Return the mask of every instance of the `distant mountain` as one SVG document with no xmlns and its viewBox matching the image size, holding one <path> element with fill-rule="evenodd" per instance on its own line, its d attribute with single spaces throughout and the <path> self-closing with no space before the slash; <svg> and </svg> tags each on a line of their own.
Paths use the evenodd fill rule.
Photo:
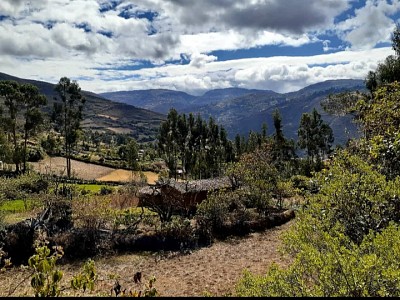
<svg viewBox="0 0 400 300">
<path fill-rule="evenodd" d="M 196 97 L 183 92 L 164 89 L 151 89 L 149 90 L 143 90 L 123 91 L 104 93 L 98 94 L 105 98 L 113 101 L 127 104 L 139 107 L 163 114 L 167 114 L 172 107 L 179 111 L 186 108 Z"/>
<path fill-rule="evenodd" d="M 302 113 L 311 112 L 314 107 L 318 110 L 324 120 L 332 127 L 335 137 L 335 144 L 344 144 L 349 137 L 358 137 L 358 131 L 350 116 L 338 117 L 329 115 L 323 111 L 320 105 L 321 100 L 331 94 L 346 91 L 366 91 L 364 80 L 342 79 L 340 80 L 329 80 L 308 86 L 298 91 L 282 94 L 267 90 L 251 90 L 239 88 L 218 89 L 209 91 L 201 96 L 194 96 L 181 92 L 169 90 L 147 90 L 104 93 L 100 95 L 111 100 L 129 104 L 167 114 L 170 108 L 175 108 L 178 112 L 199 114 L 207 120 L 211 115 L 218 123 L 227 129 L 229 138 L 233 138 L 237 133 L 247 135 L 250 130 L 260 131 L 264 121 L 267 125 L 271 134 L 273 130 L 272 112 L 278 108 L 282 116 L 283 129 L 286 136 L 297 140 L 297 131 Z"/>
<path fill-rule="evenodd" d="M 94 93 L 82 90 L 82 94 L 86 97 L 86 102 L 84 108 L 84 119 L 82 123 L 83 128 L 104 132 L 126 133 L 131 135 L 136 138 L 138 142 L 142 142 L 151 141 L 155 139 L 159 126 L 161 121 L 165 119 L 165 115 L 141 108 L 121 103 L 114 102 L 104 98 Z M 2 73 L 0 73 L 0 80 L 13 80 L 22 83 L 30 83 L 38 87 L 41 93 L 45 95 L 48 101 L 48 105 L 43 110 L 49 112 L 53 109 L 54 97 L 58 95 L 54 90 L 55 85 L 45 82 L 19 78 Z"/>
<path fill-rule="evenodd" d="M 155 140 L 160 123 L 164 120 L 170 108 L 175 108 L 180 113 L 189 113 L 200 114 L 206 121 L 211 116 L 227 130 L 229 138 L 233 139 L 237 133 L 247 136 L 250 130 L 260 131 L 264 122 L 267 124 L 269 134 L 273 134 L 272 112 L 278 108 L 282 116 L 283 129 L 286 136 L 297 140 L 297 131 L 301 116 L 304 112 L 311 112 L 314 107 L 319 111 L 325 121 L 332 127 L 335 137 L 335 144 L 344 144 L 349 137 L 358 137 L 358 131 L 350 116 L 338 117 L 332 116 L 324 112 L 319 103 L 330 94 L 346 91 L 366 91 L 364 81 L 358 80 L 342 79 L 344 80 L 330 80 L 308 86 L 298 91 L 282 94 L 267 90 L 251 90 L 239 88 L 218 89 L 209 91 L 200 96 L 195 96 L 182 92 L 162 89 L 127 91 L 98 94 L 82 91 L 87 100 L 85 105 L 83 127 L 89 129 L 107 132 L 126 133 L 130 134 L 140 142 Z M 12 80 L 31 83 L 39 87 L 41 93 L 45 94 L 48 100 L 48 104 L 45 110 L 50 112 L 53 106 L 53 99 L 56 94 L 54 90 L 55 85 L 46 82 L 23 79 L 0 73 L 0 80 Z"/>
</svg>

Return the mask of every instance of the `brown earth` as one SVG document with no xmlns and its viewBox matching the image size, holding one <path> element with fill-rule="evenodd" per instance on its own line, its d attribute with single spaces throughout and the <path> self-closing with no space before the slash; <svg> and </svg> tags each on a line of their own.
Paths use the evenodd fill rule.
<svg viewBox="0 0 400 300">
<path fill-rule="evenodd" d="M 117 169 L 79 161 L 75 160 L 71 160 L 71 168 L 73 176 L 86 180 L 110 181 L 123 182 L 128 182 L 133 179 L 131 171 L 121 169 Z M 45 174 L 66 175 L 66 159 L 62 157 L 48 157 L 39 162 L 31 163 L 34 170 L 41 173 Z M 158 175 L 153 172 L 143 172 L 147 178 L 149 183 L 154 183 L 154 181 L 158 179 Z"/>
<path fill-rule="evenodd" d="M 99 279 L 94 292 L 85 295 L 90 296 L 109 295 L 115 281 L 113 277 L 117 276 L 122 287 L 128 290 L 141 290 L 153 275 L 156 279 L 155 286 L 160 296 L 203 296 L 207 293 L 216 296 L 224 296 L 234 291 L 234 286 L 242 276 L 244 268 L 256 274 L 264 274 L 273 261 L 282 266 L 286 266 L 289 260 L 284 258 L 279 254 L 278 249 L 281 244 L 280 236 L 291 226 L 293 220 L 285 224 L 265 231 L 261 233 L 253 233 L 244 238 L 235 238 L 222 242 L 217 242 L 209 247 L 196 250 L 189 254 L 167 253 L 163 255 L 146 253 L 142 254 L 129 254 L 97 259 L 96 266 Z M 0 274 L 0 296 L 7 296 L 12 289 L 25 278 L 28 278 L 11 296 L 33 295 L 32 289 L 29 285 L 29 272 L 16 268 Z M 72 275 L 78 273 L 83 262 L 59 266 L 64 272 L 63 285 L 67 286 Z M 133 276 L 138 271 L 142 272 L 142 283 L 134 283 Z M 74 295 L 71 290 L 65 290 L 62 295 Z"/>
<path fill-rule="evenodd" d="M 113 171 L 104 176 L 97 178 L 96 179 L 96 180 L 101 181 L 111 181 L 124 182 L 128 182 L 132 180 L 137 174 L 134 173 L 134 176 L 131 171 L 121 169 L 117 169 Z M 154 184 L 155 182 L 158 178 L 158 174 L 148 171 L 144 171 L 146 172 L 143 172 L 147 179 L 148 184 L 149 183 Z"/>
</svg>

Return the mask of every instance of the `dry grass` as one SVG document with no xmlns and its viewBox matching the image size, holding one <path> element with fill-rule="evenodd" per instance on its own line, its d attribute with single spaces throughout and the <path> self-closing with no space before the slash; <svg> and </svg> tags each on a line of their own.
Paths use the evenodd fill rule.
<svg viewBox="0 0 400 300">
<path fill-rule="evenodd" d="M 188 255 L 168 253 L 163 256 L 151 254 L 126 254 L 96 260 L 96 265 L 99 276 L 99 281 L 96 286 L 96 290 L 90 295 L 109 295 L 114 283 L 111 275 L 117 275 L 123 288 L 132 289 L 141 289 L 152 276 L 156 277 L 155 287 L 161 296 L 204 296 L 206 292 L 216 296 L 223 296 L 233 291 L 234 286 L 241 277 L 243 270 L 247 269 L 254 273 L 263 274 L 273 261 L 283 266 L 287 265 L 288 261 L 280 256 L 278 249 L 281 244 L 280 235 L 293 224 L 293 220 L 283 225 L 260 233 L 254 233 L 245 238 L 234 238 L 225 242 L 218 242 L 210 247 L 200 249 Z M 0 296 L 8 296 L 9 287 L 13 287 L 26 276 L 28 272 L 18 269 L 13 269 L 0 274 Z M 67 285 L 72 275 L 77 273 L 82 263 L 76 263 L 60 266 L 64 273 L 63 283 Z M 23 287 L 19 288 L 12 296 L 23 295 L 33 295 L 28 280 Z M 134 284 L 133 275 L 138 271 L 142 272 L 142 284 Z M 63 295 L 74 295 L 69 291 L 65 291 Z"/>
</svg>

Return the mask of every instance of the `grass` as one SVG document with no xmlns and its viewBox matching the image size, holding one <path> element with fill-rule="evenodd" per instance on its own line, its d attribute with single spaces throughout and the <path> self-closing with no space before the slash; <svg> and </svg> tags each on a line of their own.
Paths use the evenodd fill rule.
<svg viewBox="0 0 400 300">
<path fill-rule="evenodd" d="M 37 203 L 33 199 L 28 199 L 24 202 L 21 198 L 16 200 L 6 200 L 0 204 L 0 213 L 3 218 L 3 222 L 6 224 L 12 224 L 17 223 L 26 219 L 33 216 L 36 210 L 35 207 Z"/>
<path fill-rule="evenodd" d="M 0 206 L 0 211 L 2 211 L 8 213 L 18 213 L 27 211 L 31 209 L 33 202 L 33 200 L 23 200 L 19 199 L 17 200 L 7 200 L 3 202 Z"/>
<path fill-rule="evenodd" d="M 92 194 L 98 194 L 101 190 L 104 186 L 105 187 L 113 189 L 114 188 L 103 184 L 99 185 L 100 184 L 76 184 L 78 185 L 73 185 L 75 186 L 80 190 L 84 190 L 89 192 Z"/>
</svg>

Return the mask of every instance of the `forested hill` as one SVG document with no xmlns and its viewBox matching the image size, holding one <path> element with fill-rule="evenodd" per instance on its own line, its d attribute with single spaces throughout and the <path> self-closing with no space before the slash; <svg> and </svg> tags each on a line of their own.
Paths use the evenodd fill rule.
<svg viewBox="0 0 400 300">
<path fill-rule="evenodd" d="M 200 113 L 203 118 L 214 117 L 217 123 L 225 127 L 231 139 L 238 133 L 246 136 L 250 130 L 260 131 L 264 121 L 266 123 L 271 134 L 273 129 L 272 116 L 272 111 L 278 108 L 282 116 L 284 133 L 290 138 L 297 139 L 297 131 L 302 113 L 310 113 L 314 107 L 319 111 L 325 121 L 332 127 L 335 137 L 335 144 L 344 144 L 349 137 L 354 137 L 358 135 L 356 127 L 352 122 L 350 116 L 338 117 L 327 115 L 320 107 L 320 101 L 330 94 L 346 91 L 352 91 L 356 90 L 365 91 L 365 85 L 363 80 L 341 79 L 343 80 L 330 80 L 308 86 L 298 91 L 282 94 L 267 90 L 251 90 L 239 88 L 234 88 L 211 90 L 200 96 L 194 96 L 183 92 L 168 90 L 142 90 L 114 92 L 101 94 L 102 96 L 112 100 L 148 109 L 165 114 L 173 107 L 180 113 Z"/>
<path fill-rule="evenodd" d="M 83 91 L 86 101 L 84 108 L 84 119 L 81 125 L 85 128 L 106 132 L 125 133 L 131 134 L 137 141 L 142 142 L 154 140 L 158 130 L 160 122 L 165 119 L 165 115 L 141 108 L 109 100 L 94 93 L 86 91 Z M 40 92 L 46 96 L 48 103 L 44 110 L 50 112 L 53 106 L 54 97 L 57 96 L 54 90 L 55 85 L 47 82 L 24 79 L 15 77 L 0 72 L 0 80 L 13 80 L 22 83 L 30 83 L 38 87 Z"/>
</svg>

